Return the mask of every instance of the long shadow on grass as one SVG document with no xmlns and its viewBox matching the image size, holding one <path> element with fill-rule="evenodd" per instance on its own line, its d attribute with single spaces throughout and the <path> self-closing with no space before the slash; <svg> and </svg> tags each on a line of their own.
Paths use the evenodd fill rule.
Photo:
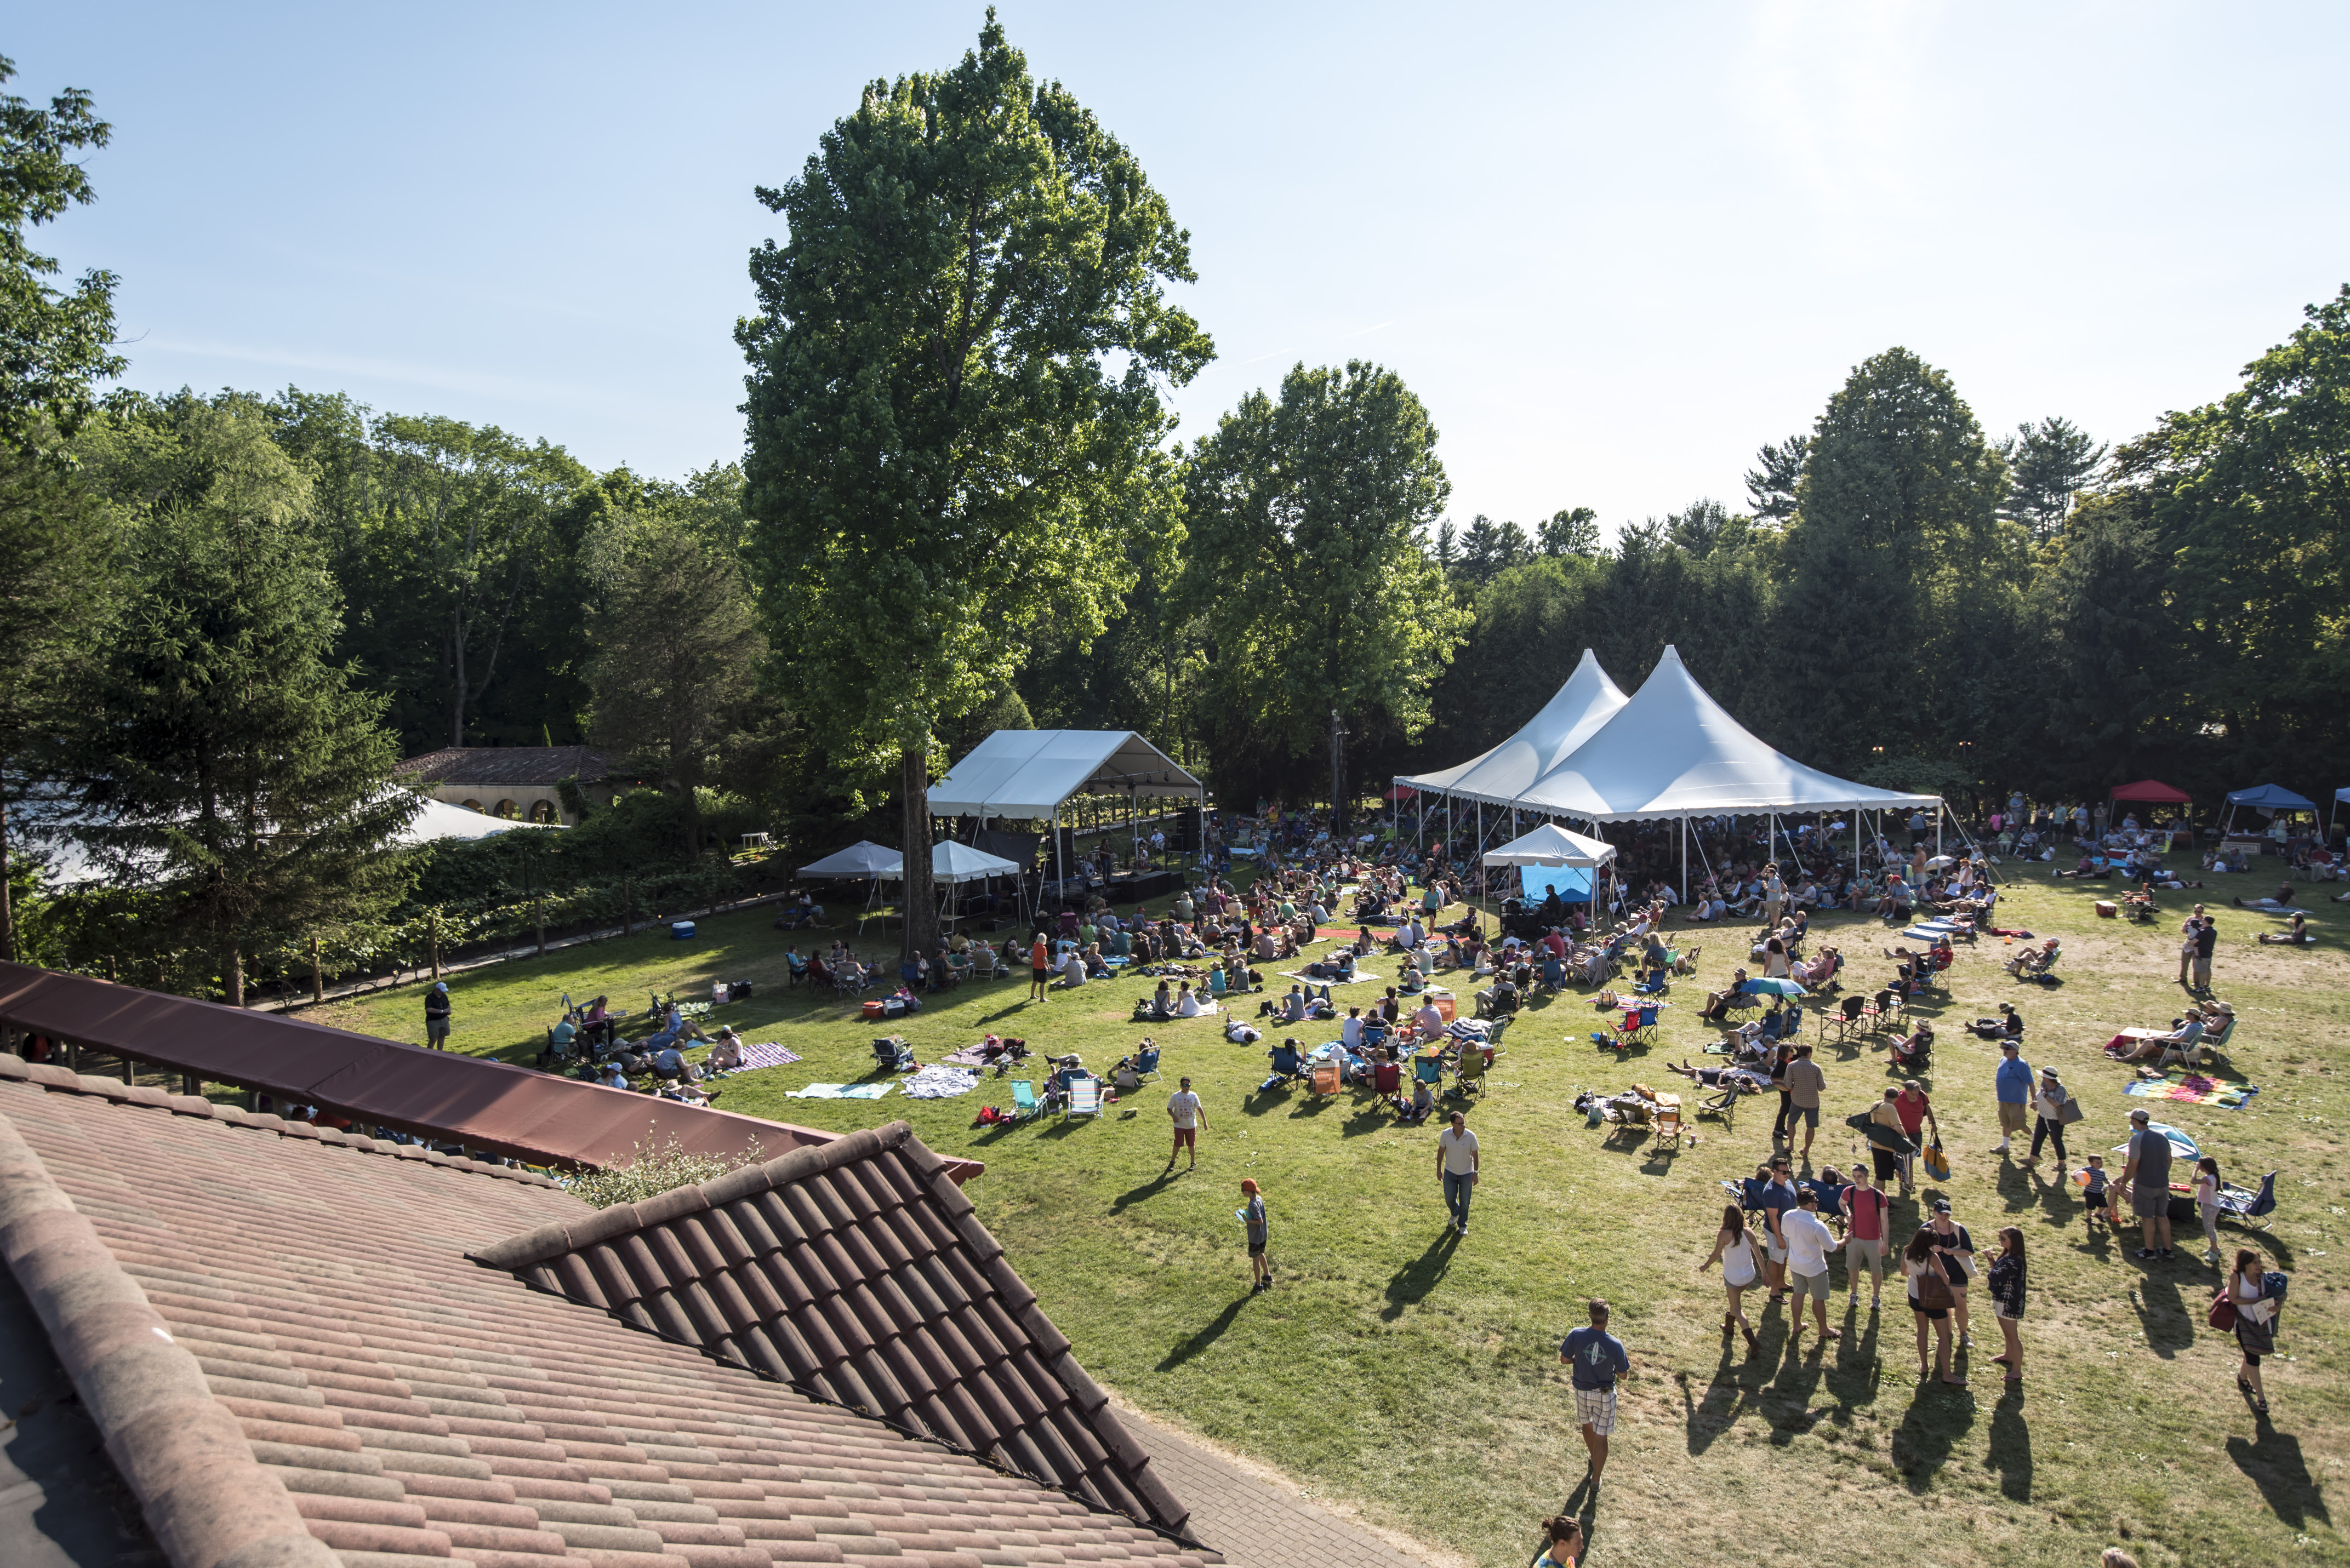
<svg viewBox="0 0 2350 1568">
<path fill-rule="evenodd" d="M 2149 1349 L 2165 1359 L 2172 1359 L 2194 1342 L 2194 1327 L 2176 1281 L 2157 1271 L 2167 1265 L 2152 1263 L 2131 1293 L 2132 1305 L 2140 1317 L 2143 1333 Z"/>
<path fill-rule="evenodd" d="M 2332 1521 L 2319 1490 L 2309 1471 L 2297 1438 L 2277 1432 L 2266 1417 L 2256 1417 L 2256 1439 L 2249 1442 L 2240 1437 L 2228 1438 L 2227 1451 L 2241 1471 L 2257 1486 L 2271 1510 L 2287 1525 L 2300 1531 L 2310 1518 L 2329 1525 Z"/>
<path fill-rule="evenodd" d="M 1123 1193 L 1112 1203 L 1111 1213 L 1116 1214 L 1137 1203 L 1149 1199 L 1173 1185 L 1177 1179 L 1177 1174 L 1171 1168 L 1153 1179 Z"/>
<path fill-rule="evenodd" d="M 1759 1391 L 1744 1380 L 1744 1366 L 1733 1363 L 1733 1347 L 1727 1343 L 1701 1399 L 1691 1397 L 1688 1374 L 1679 1376 L 1683 1397 L 1687 1450 L 1691 1457 L 1700 1456 L 1732 1427 L 1742 1413 L 1761 1407 Z"/>
<path fill-rule="evenodd" d="M 1214 1320 L 1173 1347 L 1155 1369 L 1160 1372 L 1171 1371 L 1195 1356 L 1212 1344 L 1231 1326 L 1250 1298 L 1246 1293 L 1230 1303 Z"/>
<path fill-rule="evenodd" d="M 1384 1321 L 1395 1321 L 1409 1307 L 1423 1300 L 1445 1276 L 1459 1241 L 1458 1234 L 1448 1227 L 1419 1258 L 1401 1268 L 1389 1281 L 1386 1290 L 1386 1304 L 1380 1314 Z"/>
<path fill-rule="evenodd" d="M 1891 1438 L 1892 1461 L 1912 1493 L 1920 1494 L 1929 1490 L 1935 1476 L 1974 1424 L 1976 1407 L 1969 1390 L 1930 1379 L 1918 1383 L 1908 1412 Z"/>
<path fill-rule="evenodd" d="M 1986 1467 L 2000 1473 L 2002 1493 L 2012 1501 L 2030 1502 L 2032 1496 L 2033 1464 L 2029 1428 L 2023 1416 L 2023 1394 L 2020 1387 L 2007 1388 L 1993 1408 Z"/>
</svg>

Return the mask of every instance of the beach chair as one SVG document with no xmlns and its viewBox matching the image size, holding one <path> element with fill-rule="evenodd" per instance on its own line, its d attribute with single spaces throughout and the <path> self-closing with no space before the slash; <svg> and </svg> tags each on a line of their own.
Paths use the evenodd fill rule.
<svg viewBox="0 0 2350 1568">
<path fill-rule="evenodd" d="M 1440 1085 L 1443 1074 L 1443 1064 L 1441 1058 L 1430 1050 L 1414 1056 L 1414 1080 L 1433 1086 Z"/>
<path fill-rule="evenodd" d="M 2255 1231 L 2268 1230 L 2276 1204 L 2274 1187 L 2278 1172 L 2271 1171 L 2264 1176 L 2257 1191 L 2223 1183 L 2216 1197 L 2220 1215 L 2234 1218 Z"/>
<path fill-rule="evenodd" d="M 1161 1049 L 1153 1045 L 1141 1050 L 1136 1054 L 1135 1064 L 1138 1076 L 1145 1081 L 1160 1077 L 1159 1067 Z"/>
<path fill-rule="evenodd" d="M 1033 1081 L 1021 1080 L 1012 1082 L 1015 1120 L 1032 1120 L 1042 1113 Z"/>
<path fill-rule="evenodd" d="M 1734 1133 L 1734 1119 L 1739 1101 L 1743 1097 L 1743 1092 L 1735 1082 L 1725 1083 L 1718 1094 L 1699 1102 L 1695 1114 L 1716 1116 L 1724 1122 L 1726 1130 Z"/>
<path fill-rule="evenodd" d="M 1820 1012 L 1820 1032 L 1824 1044 L 1832 1037 L 1839 1043 L 1849 1040 L 1854 1034 L 1864 1031 L 1864 1013 L 1868 1006 L 1868 1000 L 1864 994 L 1853 993 L 1841 998 L 1836 1008 Z"/>
<path fill-rule="evenodd" d="M 1654 1005 L 1644 1005 L 1627 1016 L 1625 1022 L 1627 1028 L 1626 1044 L 1653 1044 L 1659 1023 L 1660 1009 Z"/>
<path fill-rule="evenodd" d="M 1691 976 L 1695 974 L 1702 950 L 1701 944 L 1692 944 L 1678 954 L 1671 967 L 1673 973 L 1683 976 Z"/>
<path fill-rule="evenodd" d="M 1657 1147 L 1661 1148 L 1669 1139 L 1677 1152 L 1683 1139 L 1684 1130 L 1681 1099 L 1678 1095 L 1660 1095 L 1658 1098 L 1659 1108 L 1655 1124 Z"/>
<path fill-rule="evenodd" d="M 1062 1119 L 1066 1121 L 1072 1116 L 1090 1116 L 1098 1115 L 1101 1105 L 1102 1082 L 1087 1074 L 1070 1078 L 1062 1109 Z"/>
<path fill-rule="evenodd" d="M 1906 1012 L 1906 1002 L 1899 992 L 1888 989 L 1878 991 L 1873 999 L 1874 1031 L 1883 1031 L 1895 1027 L 1902 1019 Z"/>
</svg>

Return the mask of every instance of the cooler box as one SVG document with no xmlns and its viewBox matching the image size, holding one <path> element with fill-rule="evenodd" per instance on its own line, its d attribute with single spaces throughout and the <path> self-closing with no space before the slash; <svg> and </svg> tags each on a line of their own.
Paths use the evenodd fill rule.
<svg viewBox="0 0 2350 1568">
<path fill-rule="evenodd" d="M 1431 988 L 1428 995 L 1439 1011 L 1440 1017 L 1449 1023 L 1457 1017 L 1455 999 L 1451 991 Z"/>
<path fill-rule="evenodd" d="M 672 939 L 678 940 L 691 940 L 694 937 L 696 929 L 694 922 L 688 920 L 671 923 L 670 929 Z"/>
<path fill-rule="evenodd" d="M 2118 907 L 2115 901 L 2100 899 L 2095 902 L 2095 912 L 2098 918 L 2116 918 Z"/>
<path fill-rule="evenodd" d="M 867 1000 L 861 1003 L 861 1016 L 866 1019 L 879 1019 L 885 1016 L 886 1003 L 881 1000 Z"/>
</svg>

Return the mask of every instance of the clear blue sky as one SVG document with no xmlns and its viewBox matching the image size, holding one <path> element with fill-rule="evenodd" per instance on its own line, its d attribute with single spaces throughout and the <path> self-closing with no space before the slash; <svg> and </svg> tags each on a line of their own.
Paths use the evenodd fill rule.
<svg viewBox="0 0 2350 1568">
<path fill-rule="evenodd" d="M 1568 504 L 1597 506 L 1609 527 L 1710 494 L 1736 503 L 1755 446 L 1805 427 L 1857 359 L 1900 343 L 1950 370 L 1989 428 L 2061 412 L 2110 440 L 2228 390 L 2239 369 L 2350 277 L 2350 125 L 2337 73 L 2350 52 L 2350 8 L 2322 5 L 1107 5 L 1011 1 L 999 10 L 1037 75 L 1060 78 L 1136 151 L 1192 235 L 1201 284 L 1180 292 L 1219 343 L 1220 360 L 1177 400 L 1189 436 L 1293 363 L 1368 358 L 1396 368 L 1433 410 L 1461 522 L 1478 511 L 1528 523 Z M 381 409 L 447 414 L 563 443 L 589 463 L 669 476 L 740 452 L 740 362 L 728 333 L 749 302 L 745 254 L 777 229 L 750 188 L 787 179 L 869 78 L 952 63 L 976 35 L 983 5 L 121 5 L 90 1 L 18 13 L 0 36 L 26 97 L 87 87 L 118 133 L 91 164 L 101 202 L 41 233 L 45 249 L 117 271 L 133 386 L 342 389 Z"/>
</svg>

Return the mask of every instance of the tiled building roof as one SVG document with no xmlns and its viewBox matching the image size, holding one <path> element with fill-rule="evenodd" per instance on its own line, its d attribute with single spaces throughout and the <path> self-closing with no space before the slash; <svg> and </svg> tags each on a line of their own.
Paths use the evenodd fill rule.
<svg viewBox="0 0 2350 1568">
<path fill-rule="evenodd" d="M 806 1151 L 608 1220 L 542 1179 L 438 1156 L 390 1157 L 369 1141 L 0 1057 L 0 1249 L 160 1543 L 177 1568 L 764 1568 L 775 1562 L 910 1561 L 930 1568 L 1133 1561 L 1199 1568 L 1208 1555 L 1126 1517 L 713 1357 L 751 1343 L 717 1246 L 748 1208 L 788 1213 L 800 1234 L 762 1254 L 779 1313 L 765 1332 L 777 1355 L 825 1322 L 838 1338 L 841 1309 L 895 1311 L 951 1276 L 963 1299 L 934 1318 L 900 1318 L 837 1361 L 762 1369 L 847 1393 L 851 1373 L 871 1397 L 885 1368 L 924 1430 L 945 1431 L 925 1397 L 954 1409 L 952 1389 L 993 1417 L 972 1385 L 1020 1386 L 1040 1407 L 1027 1438 L 1048 1467 L 1091 1391 L 928 1151 L 897 1127 Z M 626 1262 L 648 1331 L 488 1263 L 512 1251 L 560 1277 L 601 1249 Z M 910 1386 L 899 1355 L 931 1355 L 976 1323 L 1004 1355 L 977 1374 L 923 1363 L 929 1386 Z M 1105 1475 L 1181 1521 L 1137 1450 L 1111 1469 L 1069 1471 L 1083 1497 L 1109 1496 Z M 811 1293 L 809 1306 L 783 1298 L 784 1278 Z"/>
<path fill-rule="evenodd" d="M 899 1123 L 802 1149 L 709 1183 L 541 1228 L 474 1254 L 546 1289 L 804 1390 L 1076 1494 L 1097 1506 L 1180 1532 L 1186 1516 L 1008 1262 L 941 1160 Z"/>
<path fill-rule="evenodd" d="M 473 786 L 511 785 L 552 786 L 569 776 L 585 784 L 603 781 L 611 772 L 618 759 L 611 753 L 584 744 L 550 747 L 449 747 L 405 759 L 395 767 L 396 774 L 414 784 Z"/>
</svg>

